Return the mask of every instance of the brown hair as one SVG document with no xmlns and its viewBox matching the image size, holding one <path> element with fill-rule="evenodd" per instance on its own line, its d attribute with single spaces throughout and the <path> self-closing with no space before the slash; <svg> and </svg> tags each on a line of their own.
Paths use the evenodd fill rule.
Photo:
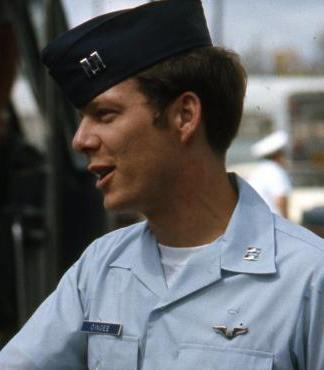
<svg viewBox="0 0 324 370">
<path fill-rule="evenodd" d="M 149 101 L 162 113 L 173 100 L 186 91 L 192 91 L 201 99 L 203 120 L 208 141 L 215 152 L 221 155 L 225 154 L 233 139 L 236 136 L 241 118 L 246 85 L 246 73 L 236 53 L 219 47 L 204 47 L 170 58 L 143 71 L 135 76 L 141 92 L 148 97 Z"/>
</svg>

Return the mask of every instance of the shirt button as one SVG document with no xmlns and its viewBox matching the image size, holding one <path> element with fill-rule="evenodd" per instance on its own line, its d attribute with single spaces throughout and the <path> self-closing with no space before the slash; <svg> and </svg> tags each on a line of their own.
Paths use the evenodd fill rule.
<svg viewBox="0 0 324 370">
<path fill-rule="evenodd" d="M 177 350 L 173 352 L 173 356 L 174 358 L 178 358 L 179 355 L 179 351 Z"/>
</svg>

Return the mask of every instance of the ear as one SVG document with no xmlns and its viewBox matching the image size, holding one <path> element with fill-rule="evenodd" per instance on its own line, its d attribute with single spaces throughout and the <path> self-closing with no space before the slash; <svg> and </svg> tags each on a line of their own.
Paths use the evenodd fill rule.
<svg viewBox="0 0 324 370">
<path fill-rule="evenodd" d="M 195 93 L 190 91 L 187 91 L 182 94 L 171 104 L 169 112 L 169 118 L 177 132 L 182 143 L 187 143 L 198 131 L 200 127 L 201 123 L 201 102 L 199 97 Z"/>
</svg>

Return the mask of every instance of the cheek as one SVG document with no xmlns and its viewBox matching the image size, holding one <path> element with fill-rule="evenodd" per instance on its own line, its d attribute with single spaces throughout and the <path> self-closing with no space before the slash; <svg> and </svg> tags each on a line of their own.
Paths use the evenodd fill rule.
<svg viewBox="0 0 324 370">
<path fill-rule="evenodd" d="M 153 138 L 144 130 L 137 130 L 133 132 L 128 132 L 127 135 L 123 135 L 118 142 L 116 140 L 115 150 L 116 148 L 116 156 L 121 160 L 127 162 L 131 164 L 136 162 L 138 166 L 143 167 L 147 161 L 152 160 L 152 156 L 156 155 L 156 151 L 160 151 L 159 150 Z"/>
<path fill-rule="evenodd" d="M 118 157 L 130 157 L 134 155 L 134 153 L 138 153 L 140 155 L 145 149 L 149 143 L 149 140 L 147 140 L 147 136 L 144 129 L 135 129 L 135 126 L 133 129 L 128 127 L 128 128 L 123 130 L 121 129 L 117 132 L 111 134 L 109 140 L 106 142 L 110 144 L 110 148 L 114 155 Z"/>
<path fill-rule="evenodd" d="M 138 187 L 142 187 L 154 174 L 152 172 L 155 166 L 152 156 L 152 150 L 147 142 L 135 136 L 131 136 L 126 140 L 122 141 L 114 147 L 114 159 L 116 163 L 118 171 L 116 173 L 116 185 L 121 186 L 128 186 L 135 191 Z"/>
<path fill-rule="evenodd" d="M 139 187 L 149 188 L 155 183 L 162 180 L 167 171 L 168 165 L 162 153 L 156 147 L 152 147 L 149 142 L 144 141 L 130 143 L 120 157 L 121 173 L 124 179 L 127 179 L 128 184 L 132 186 L 135 189 Z"/>
</svg>

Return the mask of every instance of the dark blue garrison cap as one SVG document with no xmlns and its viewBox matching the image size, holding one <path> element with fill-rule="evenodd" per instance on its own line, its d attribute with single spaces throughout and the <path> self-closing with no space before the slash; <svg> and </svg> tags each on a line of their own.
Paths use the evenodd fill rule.
<svg viewBox="0 0 324 370">
<path fill-rule="evenodd" d="M 203 10 L 201 0 L 162 0 L 153 2 L 134 8 L 105 14 L 90 20 L 69 31 L 65 32 L 49 44 L 42 52 L 42 61 L 48 68 L 51 74 L 75 107 L 81 108 L 98 95 L 114 85 L 163 60 L 182 52 L 195 48 L 212 45 Z"/>
</svg>

